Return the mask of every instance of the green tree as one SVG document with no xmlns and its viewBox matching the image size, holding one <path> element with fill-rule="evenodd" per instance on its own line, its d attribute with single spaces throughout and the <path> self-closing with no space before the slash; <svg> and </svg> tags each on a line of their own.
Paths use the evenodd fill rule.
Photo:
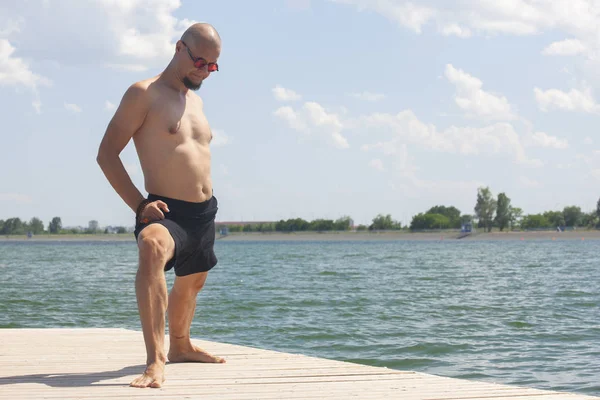
<svg viewBox="0 0 600 400">
<path fill-rule="evenodd" d="M 358 225 L 356 229 L 358 230 L 356 231 L 365 231 L 369 228 L 365 225 L 362 224 Z"/>
<path fill-rule="evenodd" d="M 600 217 L 600 198 L 597 203 L 596 213 L 599 219 Z"/>
<path fill-rule="evenodd" d="M 334 221 L 332 220 L 319 219 L 312 221 L 310 224 L 310 230 L 315 231 L 321 232 L 322 231 L 330 231 L 334 230 Z"/>
<path fill-rule="evenodd" d="M 275 224 L 273 223 L 260 223 L 262 224 L 258 224 L 255 229 L 259 232 L 271 232 L 275 231 Z"/>
<path fill-rule="evenodd" d="M 49 224 L 48 229 L 49 232 L 53 234 L 59 234 L 62 229 L 62 225 L 61 218 L 59 217 L 54 217 Z"/>
<path fill-rule="evenodd" d="M 304 231 L 308 229 L 311 223 L 300 218 L 294 218 L 296 219 L 281 220 L 275 224 L 275 230 L 278 231 L 285 232 L 300 231 Z"/>
<path fill-rule="evenodd" d="M 497 203 L 488 187 L 482 188 L 478 188 L 477 199 L 476 205 L 474 209 L 477 216 L 481 225 L 482 226 L 487 229 L 488 232 L 491 232 L 494 218 L 494 214 L 497 207 Z"/>
<path fill-rule="evenodd" d="M 547 228 L 551 226 L 551 223 L 541 214 L 537 214 L 531 215 L 531 214 L 523 217 L 521 224 L 522 229 L 532 229 Z"/>
<path fill-rule="evenodd" d="M 583 214 L 581 222 L 581 226 L 589 228 L 597 227 L 599 219 L 597 213 L 594 211 L 591 212 Z"/>
<path fill-rule="evenodd" d="M 33 217 L 30 221 L 28 225 L 30 231 L 34 234 L 42 234 L 44 231 L 44 225 L 42 221 L 38 218 L 37 217 Z"/>
<path fill-rule="evenodd" d="M 335 228 L 335 230 L 342 231 L 347 231 L 351 229 L 352 225 L 352 219 L 348 216 L 344 216 L 340 218 L 339 218 L 334 222 Z"/>
<path fill-rule="evenodd" d="M 460 228 L 461 224 L 461 212 L 456 207 L 452 206 L 447 207 L 442 205 L 442 206 L 436 205 L 428 210 L 425 214 L 439 214 L 445 216 L 449 219 L 451 228 Z"/>
<path fill-rule="evenodd" d="M 511 206 L 510 209 L 510 222 L 511 228 L 515 227 L 520 226 L 521 222 L 521 220 L 523 217 L 523 210 L 520 208 Z"/>
<path fill-rule="evenodd" d="M 564 213 L 560 211 L 547 211 L 543 213 L 543 215 L 548 222 L 550 227 L 551 226 L 554 228 L 559 227 L 563 227 L 566 225 L 564 215 Z"/>
<path fill-rule="evenodd" d="M 241 232 L 242 230 L 242 226 L 240 225 L 231 225 L 228 227 L 228 231 L 231 232 Z"/>
<path fill-rule="evenodd" d="M 3 222 L 2 234 L 7 235 L 20 235 L 25 233 L 25 227 L 22 221 L 18 218 L 10 218 Z"/>
<path fill-rule="evenodd" d="M 390 214 L 385 215 L 379 214 L 372 220 L 372 224 L 369 226 L 369 230 L 388 230 L 401 229 L 401 223 L 393 220 Z"/>
<path fill-rule="evenodd" d="M 511 211 L 510 198 L 507 197 L 505 193 L 499 193 L 497 200 L 496 216 L 494 220 L 501 232 L 509 225 L 511 218 Z"/>
<path fill-rule="evenodd" d="M 414 231 L 415 230 L 438 229 L 447 229 L 451 227 L 451 220 L 445 215 L 440 214 L 424 213 L 426 214 L 420 213 L 413 217 L 411 222 L 410 229 Z"/>
<path fill-rule="evenodd" d="M 568 206 L 563 209 L 563 213 L 565 222 L 565 225 L 571 227 L 580 226 L 581 221 L 583 216 L 583 214 L 580 207 L 576 206 Z"/>
<path fill-rule="evenodd" d="M 94 220 L 90 220 L 88 224 L 88 229 L 87 227 L 86 233 L 93 234 L 97 233 L 99 229 L 99 226 L 98 221 Z"/>
</svg>

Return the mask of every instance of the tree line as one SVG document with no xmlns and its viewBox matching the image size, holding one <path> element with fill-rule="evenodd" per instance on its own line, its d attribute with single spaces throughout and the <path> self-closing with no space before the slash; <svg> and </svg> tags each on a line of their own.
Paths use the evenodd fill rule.
<svg viewBox="0 0 600 400">
<path fill-rule="evenodd" d="M 503 192 L 494 197 L 489 187 L 479 187 L 477 193 L 473 213 L 463 213 L 454 206 L 437 205 L 430 208 L 425 212 L 413 216 L 410 225 L 404 226 L 390 215 L 379 214 L 373 218 L 370 224 L 354 226 L 352 218 L 347 215 L 337 219 L 318 219 L 310 221 L 300 218 L 292 218 L 275 222 L 251 223 L 226 226 L 229 232 L 290 232 L 313 231 L 348 231 L 354 229 L 361 231 L 401 230 L 420 231 L 429 230 L 460 229 L 466 223 L 489 232 L 495 227 L 501 231 L 518 229 L 525 230 L 567 228 L 581 227 L 588 228 L 600 228 L 600 198 L 594 211 L 585 212 L 578 206 L 566 206 L 561 210 L 553 210 L 535 214 L 524 214 L 522 209 L 511 204 L 511 199 Z M 95 220 L 89 221 L 88 227 L 83 229 L 74 228 L 64 229 L 60 217 L 55 217 L 48 223 L 47 230 L 39 218 L 35 217 L 28 221 L 22 221 L 19 217 L 0 221 L 0 234 L 4 235 L 49 234 L 83 233 L 87 234 L 110 233 L 127 233 L 126 228 L 121 226 L 101 229 Z M 222 229 L 222 225 L 217 224 L 217 229 Z"/>
<path fill-rule="evenodd" d="M 561 210 L 554 210 L 536 214 L 524 214 L 522 209 L 511 204 L 511 199 L 503 192 L 494 197 L 489 187 L 480 187 L 477 192 L 477 196 L 474 208 L 474 214 L 462 214 L 456 207 L 436 206 L 423 213 L 418 214 L 413 217 L 410 227 L 412 231 L 434 229 L 455 229 L 460 228 L 465 224 L 471 224 L 488 232 L 495 228 L 501 231 L 508 229 L 532 230 L 539 229 L 560 229 L 580 227 L 589 228 L 600 228 L 600 198 L 597 203 L 595 210 L 586 213 L 578 206 L 566 206 Z"/>
<path fill-rule="evenodd" d="M 17 217 L 4 220 L 0 220 L 0 235 L 25 235 L 29 233 L 34 235 L 47 234 L 89 234 L 108 233 L 112 231 L 119 233 L 127 233 L 126 227 L 121 226 L 101 229 L 95 220 L 89 221 L 88 227 L 83 229 L 77 228 L 63 228 L 61 218 L 56 216 L 49 222 L 46 229 L 44 224 L 37 216 L 28 221 L 24 221 Z"/>
<path fill-rule="evenodd" d="M 293 218 L 276 222 L 266 223 L 253 223 L 230 225 L 227 227 L 230 232 L 290 232 L 313 231 L 321 232 L 330 231 L 348 231 L 354 228 L 352 219 L 348 216 L 344 216 L 336 220 L 328 219 L 319 219 L 308 221 L 301 218 Z M 369 225 L 359 225 L 355 228 L 360 231 L 373 230 L 398 230 L 402 229 L 401 223 L 392 219 L 391 215 L 378 214 Z M 218 229 L 223 226 L 217 226 Z"/>
</svg>

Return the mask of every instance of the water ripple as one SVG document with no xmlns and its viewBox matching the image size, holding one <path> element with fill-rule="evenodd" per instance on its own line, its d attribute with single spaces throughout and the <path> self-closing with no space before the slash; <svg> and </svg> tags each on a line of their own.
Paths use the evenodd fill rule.
<svg viewBox="0 0 600 400">
<path fill-rule="evenodd" d="M 597 264 L 600 242 L 437 242 L 265 242 L 239 243 L 219 241 L 215 247 L 219 261 L 199 296 L 192 331 L 194 337 L 390 368 L 417 371 L 460 378 L 600 395 L 597 379 L 600 374 L 600 295 L 597 286 L 600 276 Z M 136 247 L 127 242 L 0 243 L 0 328 L 39 327 L 120 327 L 139 330 L 134 282 L 137 265 Z M 167 282 L 171 287 L 174 274 L 168 273 Z"/>
</svg>

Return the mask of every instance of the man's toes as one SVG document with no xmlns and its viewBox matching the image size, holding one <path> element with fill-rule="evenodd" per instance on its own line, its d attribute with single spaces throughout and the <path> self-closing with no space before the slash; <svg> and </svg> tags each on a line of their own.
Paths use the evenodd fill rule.
<svg viewBox="0 0 600 400">
<path fill-rule="evenodd" d="M 131 387 L 141 388 L 152 387 L 161 387 L 161 383 L 151 377 L 147 376 L 148 375 L 144 375 L 138 378 L 137 378 L 133 381 L 130 384 Z"/>
</svg>

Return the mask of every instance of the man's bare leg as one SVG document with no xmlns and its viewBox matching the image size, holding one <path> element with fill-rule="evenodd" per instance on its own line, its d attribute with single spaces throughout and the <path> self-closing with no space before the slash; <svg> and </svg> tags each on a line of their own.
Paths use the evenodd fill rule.
<svg viewBox="0 0 600 400">
<path fill-rule="evenodd" d="M 168 303 L 167 290 L 164 268 L 165 263 L 172 257 L 175 245 L 173 240 L 167 229 L 163 225 L 153 224 L 144 229 L 140 234 L 138 242 L 139 252 L 139 265 L 135 283 L 138 306 L 147 354 L 146 369 L 142 375 L 131 382 L 130 386 L 139 387 L 151 387 L 156 388 L 160 387 L 164 381 L 164 368 L 166 360 L 164 345 L 165 329 L 165 315 Z"/>
<path fill-rule="evenodd" d="M 206 280 L 208 272 L 204 272 L 176 278 L 169 297 L 168 315 L 169 323 L 170 346 L 168 356 L 169 362 L 192 362 L 215 363 L 225 363 L 224 358 L 213 356 L 202 349 L 192 344 L 190 337 L 190 327 L 194 316 L 197 296 L 199 292 L 202 288 Z"/>
</svg>

